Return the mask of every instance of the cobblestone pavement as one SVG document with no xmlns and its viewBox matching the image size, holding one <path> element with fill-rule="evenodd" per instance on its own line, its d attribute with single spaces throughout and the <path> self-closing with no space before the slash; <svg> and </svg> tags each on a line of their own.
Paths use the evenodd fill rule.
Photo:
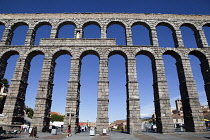
<svg viewBox="0 0 210 140">
<path fill-rule="evenodd" d="M 10 138 L 0 137 L 0 140 L 8 139 L 9 140 L 36 140 L 34 139 L 41 140 L 209 140 L 210 138 L 210 132 L 199 133 L 185 132 L 179 132 L 172 134 L 167 134 L 149 133 L 143 133 L 139 135 L 130 135 L 125 133 L 117 132 L 110 132 L 108 136 L 89 136 L 89 132 L 82 132 L 84 133 L 77 134 L 70 137 L 66 137 L 66 134 L 53 135 L 48 133 L 38 133 L 38 138 L 33 138 L 28 136 L 30 135 L 26 133 L 19 136 L 15 138 Z"/>
</svg>

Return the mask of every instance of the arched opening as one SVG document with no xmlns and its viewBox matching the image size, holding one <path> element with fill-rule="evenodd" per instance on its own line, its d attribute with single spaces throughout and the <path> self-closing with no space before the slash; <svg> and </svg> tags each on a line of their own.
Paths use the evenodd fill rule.
<svg viewBox="0 0 210 140">
<path fill-rule="evenodd" d="M 37 25 L 35 29 L 36 33 L 34 45 L 39 45 L 39 44 L 41 40 L 41 38 L 50 38 L 51 30 L 51 25 L 48 23 L 39 23 L 41 24 Z"/>
<path fill-rule="evenodd" d="M 116 44 L 119 45 L 126 45 L 126 41 L 125 30 L 125 26 L 120 22 L 111 22 L 107 27 L 107 38 L 115 38 L 116 40 Z"/>
<path fill-rule="evenodd" d="M 108 64 L 108 70 L 109 88 L 109 107 L 108 111 L 109 117 L 109 122 L 113 122 L 119 120 L 126 122 L 127 113 L 126 110 L 127 109 L 126 106 L 127 106 L 126 101 L 127 97 L 126 96 L 126 77 L 125 73 L 126 71 L 125 66 L 126 68 L 125 61 L 125 57 L 123 57 L 124 55 L 119 52 L 112 52 L 109 57 Z M 126 125 L 124 130 L 127 131 L 127 127 Z M 116 128 L 120 130 L 122 129 L 120 128 Z"/>
<path fill-rule="evenodd" d="M 95 22 L 89 22 L 85 24 L 84 24 L 83 28 L 84 34 L 83 33 L 83 38 L 100 38 L 101 33 L 100 30 L 100 26 Z"/>
<path fill-rule="evenodd" d="M 150 30 L 149 26 L 143 23 L 135 23 L 132 27 L 132 37 L 133 45 L 151 45 L 149 31 Z"/>
<path fill-rule="evenodd" d="M 58 32 L 56 36 L 56 38 L 74 38 L 74 34 L 75 24 L 70 22 L 65 22 L 61 24 L 58 28 Z"/>
<path fill-rule="evenodd" d="M 35 106 L 36 99 L 38 86 L 42 71 L 43 59 L 44 61 L 44 55 L 39 53 L 38 55 L 34 56 L 31 60 L 30 64 L 30 68 L 28 80 L 28 84 L 26 92 L 25 101 L 26 109 L 27 109 L 31 108 L 30 109 L 34 110 Z M 28 117 L 31 118 L 32 118 L 31 114 L 28 114 Z"/>
<path fill-rule="evenodd" d="M 136 63 L 137 75 L 137 79 L 139 87 L 140 106 L 140 110 L 142 122 L 142 131 L 145 131 L 150 128 L 154 124 L 156 124 L 155 119 L 153 119 L 153 115 L 155 114 L 154 102 L 154 97 L 153 84 L 153 80 L 152 69 L 151 60 L 148 56 L 148 55 L 142 52 L 140 52 L 136 57 Z"/>
<path fill-rule="evenodd" d="M 18 23 L 16 24 L 12 27 L 13 35 L 11 43 L 11 45 L 24 45 L 25 43 L 26 35 L 28 28 L 28 26 L 24 23 Z"/>
<path fill-rule="evenodd" d="M 22 79 L 25 80 L 28 84 L 28 85 L 26 89 L 25 98 L 24 106 L 25 104 L 24 110 L 24 114 L 26 121 L 32 122 L 31 121 L 31 120 L 33 117 L 33 115 L 35 107 L 36 100 L 37 94 L 37 90 L 39 85 L 39 81 L 41 76 L 42 71 L 42 67 L 44 58 L 44 54 L 43 53 L 38 51 L 34 51 L 29 54 L 27 58 L 28 61 L 24 62 L 26 63 L 25 65 L 28 70 L 28 74 L 26 71 L 26 78 Z"/>
<path fill-rule="evenodd" d="M 182 37 L 184 44 L 185 47 L 188 48 L 197 48 L 198 46 L 198 45 L 195 38 L 197 37 L 193 34 L 196 34 L 196 30 L 194 26 L 190 24 L 184 24 L 179 28 L 181 29 Z"/>
<path fill-rule="evenodd" d="M 4 24 L 0 22 L 0 41 L 1 41 L 5 28 Z"/>
<path fill-rule="evenodd" d="M 52 98 L 51 115 L 58 113 L 61 115 L 61 119 L 62 119 L 62 115 L 65 115 L 66 100 L 68 88 L 68 82 L 70 75 L 70 71 L 71 57 L 68 52 L 64 51 L 59 51 L 61 52 L 57 52 L 55 59 L 55 68 L 53 84 L 55 85 L 53 87 Z M 56 121 L 64 121 L 59 118 L 57 119 L 52 117 L 51 120 L 51 122 Z"/>
<path fill-rule="evenodd" d="M 188 132 L 192 132 L 199 131 L 196 129 L 201 129 L 196 126 L 196 124 L 198 121 L 200 125 L 203 121 L 201 118 L 202 118 L 202 114 L 199 101 L 198 99 L 196 87 L 194 81 L 195 80 L 192 80 L 193 77 L 191 73 L 191 67 L 189 67 L 190 64 L 188 60 L 186 59 L 181 59 L 181 57 L 177 52 L 171 51 L 166 51 L 164 54 L 173 56 L 176 60 L 176 66 L 178 75 L 179 83 L 180 94 L 181 96 L 180 105 L 183 107 L 177 108 L 180 110 L 175 110 L 176 114 L 178 111 L 178 114 L 180 118 L 183 113 L 183 117 L 179 119 L 184 119 L 184 123 L 186 131 Z M 181 124 L 183 124 L 183 121 L 181 121 Z M 193 101 L 194 105 L 192 103 Z M 181 110 L 182 108 L 183 110 L 183 111 Z"/>
<path fill-rule="evenodd" d="M 180 99 L 181 99 L 179 88 L 179 83 L 177 71 L 175 63 L 176 63 L 176 59 L 175 59 L 170 55 L 163 55 L 164 63 L 166 79 L 167 81 L 169 94 L 170 102 L 172 110 L 175 110 L 176 108 L 175 100 Z"/>
<path fill-rule="evenodd" d="M 176 63 L 176 58 L 174 58 L 175 56 L 169 53 L 165 53 L 162 57 L 163 57 L 164 63 L 165 72 L 169 95 L 171 107 L 172 112 L 172 116 L 174 124 L 175 131 L 180 131 L 180 127 L 184 124 L 183 109 L 181 99 L 182 99 L 181 97 L 179 84 L 180 84 L 179 82 Z"/>
<path fill-rule="evenodd" d="M 19 57 L 18 53 L 16 52 L 7 52 L 3 57 L 2 56 L 3 62 L 1 62 L 1 75 L 2 73 L 1 78 L 1 84 L 4 84 L 4 88 L 3 93 L 6 95 L 1 96 L 0 101 L 1 99 L 0 104 L 0 115 L 3 112 L 4 108 L 5 101 L 8 93 L 9 92 L 9 88 L 11 84 L 11 79 L 13 79 L 13 77 L 15 69 L 16 63 Z M 6 79 L 7 80 L 2 80 L 2 79 Z M 7 83 L 8 81 L 8 85 Z M 2 85 L 1 86 L 2 88 Z"/>
<path fill-rule="evenodd" d="M 210 22 L 209 24 L 205 24 L 202 29 L 204 30 L 205 36 L 209 47 L 210 45 Z"/>
<path fill-rule="evenodd" d="M 190 60 L 190 62 L 193 74 L 193 77 L 195 81 L 198 93 L 200 104 L 203 106 L 207 106 L 208 104 L 207 105 L 207 100 L 205 91 L 204 86 L 204 81 L 202 76 L 200 64 L 200 60 L 195 56 L 193 55 L 189 55 L 188 57 Z"/>
<path fill-rule="evenodd" d="M 209 107 L 210 106 L 209 99 L 210 101 L 209 90 L 209 85 L 208 87 L 209 79 L 209 75 L 210 77 L 209 70 L 209 63 L 206 56 L 202 53 L 198 51 L 195 50 L 190 52 L 188 57 L 189 57 L 192 69 L 194 80 L 195 78 L 198 93 L 200 104 L 206 108 L 207 108 L 207 103 Z M 204 117 L 207 117 L 207 114 L 204 114 Z"/>
<path fill-rule="evenodd" d="M 98 82 L 99 58 L 98 54 L 94 51 L 87 51 L 82 54 L 81 59 L 82 59 L 80 85 L 81 83 L 80 94 L 80 99 L 79 116 L 79 120 L 81 128 L 84 128 L 84 126 L 94 127 L 96 126 L 95 121 L 96 123 L 97 113 L 97 106 L 98 86 Z"/>
<path fill-rule="evenodd" d="M 174 43 L 173 36 L 172 32 L 173 34 L 174 31 L 172 26 L 166 23 L 159 23 L 156 27 L 158 39 L 159 47 L 164 47 L 164 48 L 168 47 L 172 47 L 171 48 L 175 46 Z"/>
</svg>

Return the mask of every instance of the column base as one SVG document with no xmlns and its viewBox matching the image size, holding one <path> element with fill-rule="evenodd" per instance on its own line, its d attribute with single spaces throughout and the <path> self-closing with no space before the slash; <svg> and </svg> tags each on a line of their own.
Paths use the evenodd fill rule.
<svg viewBox="0 0 210 140">
<path fill-rule="evenodd" d="M 96 134 L 103 135 L 104 135 L 105 131 L 107 135 L 109 131 L 108 129 L 109 123 L 108 119 L 109 120 L 108 118 L 97 118 L 96 126 L 97 130 L 96 128 Z"/>
</svg>

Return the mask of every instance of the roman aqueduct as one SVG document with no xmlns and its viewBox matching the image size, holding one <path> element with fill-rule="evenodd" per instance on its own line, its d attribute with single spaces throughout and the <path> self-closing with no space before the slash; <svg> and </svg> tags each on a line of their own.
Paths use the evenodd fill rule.
<svg viewBox="0 0 210 140">
<path fill-rule="evenodd" d="M 108 77 L 108 58 L 115 54 L 120 54 L 126 59 L 127 116 L 128 132 L 131 134 L 141 133 L 140 104 L 138 85 L 136 71 L 136 55 L 142 54 L 147 56 L 151 59 L 152 63 L 154 98 L 157 128 L 160 133 L 174 133 L 167 83 L 165 75 L 164 66 L 162 55 L 172 55 L 176 60 L 176 65 L 178 73 L 180 90 L 183 108 L 186 131 L 193 132 L 199 132 L 204 131 L 205 127 L 203 120 L 203 116 L 198 98 L 198 94 L 193 77 L 188 55 L 190 54 L 195 56 L 200 60 L 205 89 L 208 102 L 210 106 L 210 73 L 209 69 L 210 57 L 210 50 L 202 27 L 206 26 L 210 26 L 210 16 L 206 15 L 186 15 L 164 14 L 149 14 L 105 13 L 74 13 L 52 14 L 39 14 L 0 14 L 0 25 L 4 25 L 5 27 L 0 44 L 0 78 L 3 79 L 8 60 L 10 56 L 18 54 L 20 56 L 17 62 L 4 108 L 3 113 L 7 117 L 4 121 L 10 124 L 21 124 L 23 121 L 23 110 L 28 77 L 30 69 L 30 63 L 34 56 L 40 54 L 44 55 L 44 60 L 42 69 L 42 73 L 37 92 L 33 119 L 31 124 L 37 126 L 39 131 L 46 131 L 49 125 L 54 72 L 56 58 L 63 54 L 69 54 L 71 57 L 71 64 L 70 77 L 68 83 L 68 89 L 66 99 L 66 113 L 71 112 L 71 130 L 76 132 L 79 119 L 80 87 L 80 75 L 81 59 L 88 54 L 92 54 L 98 56 L 100 62 L 99 67 L 97 118 L 96 122 L 97 128 L 97 133 L 102 133 L 102 129 L 108 129 L 109 120 L 108 111 L 108 88 L 109 84 Z M 159 48 L 156 28 L 159 24 L 167 27 L 172 30 L 175 47 Z M 149 31 L 150 45 L 133 45 L 132 40 L 132 27 L 135 25 L 144 25 Z M 108 27 L 113 24 L 119 24 L 125 29 L 126 45 L 117 45 L 115 39 L 111 38 L 107 38 L 106 32 Z M 180 27 L 185 26 L 190 28 L 194 32 L 197 48 L 185 48 Z M 14 30 L 21 25 L 27 25 L 28 28 L 24 45 L 11 45 Z M 50 38 L 42 38 L 39 45 L 34 45 L 34 42 L 37 29 L 43 25 L 51 25 L 51 31 Z M 83 38 L 83 28 L 91 24 L 96 25 L 100 28 L 100 38 L 94 39 Z M 75 25 L 74 34 L 74 38 L 58 38 L 58 32 L 61 27 L 67 24 Z M 65 128 L 68 124 L 68 116 L 65 116 Z"/>
</svg>

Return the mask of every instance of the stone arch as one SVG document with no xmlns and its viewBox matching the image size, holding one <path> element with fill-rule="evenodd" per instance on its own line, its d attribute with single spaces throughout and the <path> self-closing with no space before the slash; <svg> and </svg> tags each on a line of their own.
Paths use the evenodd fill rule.
<svg viewBox="0 0 210 140">
<path fill-rule="evenodd" d="M 163 59 L 162 61 L 161 56 L 155 56 L 156 53 L 153 52 L 153 53 L 147 50 L 143 49 L 144 50 L 140 50 L 136 55 L 145 55 L 148 57 L 149 57 L 151 63 L 152 75 L 151 79 L 153 82 L 153 84 L 151 84 L 153 88 L 154 89 L 150 91 L 153 92 L 153 96 L 155 112 L 156 119 L 155 120 L 157 127 L 157 131 L 155 132 L 161 133 L 165 133 L 165 132 L 169 133 L 170 132 L 174 132 L 172 119 L 171 114 L 169 111 L 171 110 L 170 101 L 168 95 L 168 88 L 166 83 L 164 66 L 163 63 Z M 162 114 L 163 114 L 168 117 L 168 121 L 166 122 L 161 118 Z M 164 131 L 164 127 L 168 127 L 168 129 Z M 163 86 L 165 90 L 163 91 L 159 88 L 163 88 Z M 163 106 L 163 102 L 164 100 L 164 104 Z M 166 113 L 167 112 L 169 113 Z"/>
<path fill-rule="evenodd" d="M 82 61 L 83 56 L 84 58 L 85 56 L 90 54 L 95 55 L 100 59 L 101 54 L 100 53 L 97 49 L 93 48 L 88 48 L 86 49 L 82 49 L 79 53 L 79 57 Z"/>
<path fill-rule="evenodd" d="M 124 57 L 125 61 L 126 59 L 127 61 L 128 57 L 125 52 L 124 52 L 120 50 L 114 50 L 110 52 L 108 56 L 109 57 L 113 55 L 118 54 Z"/>
<path fill-rule="evenodd" d="M 57 28 L 58 30 L 63 26 L 68 24 L 73 25 L 76 27 L 78 26 L 74 23 L 76 22 L 70 21 L 64 21 L 60 23 L 59 24 Z"/>
<path fill-rule="evenodd" d="M 67 54 L 68 55 L 73 56 L 70 54 L 72 53 L 67 50 L 61 49 L 59 50 L 57 50 L 54 54 L 53 52 L 53 56 L 52 56 L 55 61 L 59 56 Z"/>
<path fill-rule="evenodd" d="M 210 23 L 204 23 L 202 27 L 206 26 L 209 27 L 210 27 Z"/>
<path fill-rule="evenodd" d="M 189 28 L 193 31 L 196 43 L 198 48 L 202 48 L 203 46 L 201 37 L 199 32 L 197 28 L 194 24 L 190 23 L 184 23 L 182 24 L 181 24 L 180 28 L 184 26 Z"/>
<path fill-rule="evenodd" d="M 162 26 L 166 27 L 171 31 L 172 35 L 169 39 L 170 41 L 172 37 L 173 44 L 172 45 L 174 45 L 170 47 L 174 47 L 176 43 L 177 41 L 178 43 L 178 41 L 175 30 L 174 25 L 170 24 L 172 23 L 164 22 L 159 22 L 156 26 L 156 31 L 158 27 L 158 26 Z M 157 36 L 160 36 L 160 34 L 157 34 Z M 170 45 L 172 44 L 168 44 Z M 160 46 L 160 43 L 159 44 Z"/>
<path fill-rule="evenodd" d="M 151 34 L 150 36 L 151 29 L 149 25 L 145 22 L 139 21 L 135 21 L 131 26 L 132 40 L 133 44 L 136 44 L 134 43 L 139 41 L 139 43 L 138 45 L 143 45 L 141 44 L 140 43 L 142 42 L 143 44 L 143 40 L 144 39 L 134 39 L 137 38 L 137 35 L 135 38 L 135 34 L 133 33 L 138 33 L 139 36 L 139 34 L 141 35 L 144 33 L 140 34 L 142 33 L 140 31 L 146 31 L 145 30 L 145 29 L 149 32 L 144 35 L 145 36 L 144 40 L 145 38 L 148 42 L 145 44 L 144 45 L 149 45 L 153 44 L 151 42 Z M 134 30 L 134 28 L 136 25 L 136 28 L 139 28 L 142 29 L 138 32 L 137 30 Z M 143 26 L 144 28 L 141 27 Z"/>
<path fill-rule="evenodd" d="M 67 48 L 63 47 L 59 48 L 58 48 L 51 52 L 50 53 L 48 57 L 52 57 L 54 60 L 58 58 L 60 55 L 67 54 L 73 57 L 75 57 L 75 54 L 72 49 Z"/>
<path fill-rule="evenodd" d="M 189 118 L 201 118 L 196 120 L 196 131 L 203 131 L 202 121 L 203 122 L 202 116 L 198 113 L 198 104 L 194 104 L 196 101 L 196 95 L 190 69 L 187 56 L 190 54 L 197 56 L 203 64 L 201 65 L 203 68 L 202 72 L 206 72 L 204 77 L 210 78 L 209 73 L 209 55 L 207 47 L 202 30 L 202 26 L 210 26 L 209 21 L 209 16 L 201 16 L 197 15 L 189 16 L 185 15 L 137 14 L 110 14 L 105 13 L 93 14 L 24 14 L 17 15 L 11 14 L 2 14 L 0 24 L 6 25 L 3 35 L 2 41 L 0 42 L 1 48 L 0 57 L 7 59 L 10 55 L 18 53 L 20 56 L 17 63 L 13 87 L 13 98 L 8 105 L 9 111 L 8 117 L 12 118 L 19 117 L 15 112 L 19 105 L 15 103 L 18 100 L 23 99 L 20 95 L 24 92 L 23 89 L 28 83 L 21 79 L 27 69 L 27 65 L 28 63 L 26 59 L 30 60 L 37 54 L 45 54 L 45 66 L 43 69 L 43 79 L 40 80 L 39 95 L 37 98 L 38 109 L 41 105 L 43 110 L 37 110 L 43 113 L 37 115 L 38 120 L 36 120 L 38 128 L 41 126 L 45 126 L 45 120 L 48 119 L 49 114 L 44 111 L 43 95 L 50 96 L 51 88 L 48 88 L 54 85 L 50 80 L 54 69 L 49 69 L 49 66 L 54 66 L 53 56 L 55 58 L 62 54 L 67 54 L 72 55 L 71 63 L 74 68 L 72 71 L 72 81 L 69 81 L 69 95 L 75 95 L 74 97 L 68 96 L 67 99 L 70 103 L 67 109 L 71 108 L 73 105 L 77 104 L 77 98 L 75 98 L 78 92 L 77 88 L 80 86 L 79 75 L 80 58 L 81 58 L 88 54 L 94 54 L 100 57 L 100 62 L 103 66 L 101 77 L 102 77 L 101 83 L 108 85 L 108 79 L 106 79 L 107 67 L 108 57 L 115 54 L 119 54 L 126 58 L 129 65 L 130 71 L 129 76 L 133 76 L 130 81 L 128 79 L 128 84 L 133 84 L 134 90 L 136 86 L 134 71 L 135 56 L 139 54 L 143 54 L 152 58 L 155 62 L 157 67 L 156 71 L 159 75 L 157 82 L 158 87 L 164 98 L 166 93 L 164 85 L 165 83 L 162 60 L 162 55 L 165 54 L 171 55 L 177 60 L 179 68 L 182 67 L 182 71 L 179 70 L 185 80 L 183 80 L 180 86 L 184 85 L 189 87 L 185 93 L 190 93 L 189 98 L 185 98 L 185 100 L 190 100 L 190 108 L 192 108 L 192 115 L 189 114 Z M 101 37 L 108 42 L 105 46 L 94 44 L 94 41 L 81 39 L 81 35 L 76 43 L 68 43 L 74 39 L 64 40 L 55 39 L 57 29 L 59 29 L 62 25 L 71 22 L 77 25 L 74 34 L 75 39 L 76 37 L 78 31 L 82 34 L 82 27 L 87 26 L 90 22 L 95 22 L 100 25 L 101 31 Z M 155 27 L 158 25 L 165 25 L 165 24 L 174 30 L 178 39 L 176 48 L 172 49 L 168 48 L 158 48 L 157 36 Z M 135 25 L 145 25 L 150 31 L 150 38 L 152 42 L 150 46 L 134 46 L 130 40 L 132 36 L 130 32 L 131 27 Z M 126 32 L 125 38 L 128 44 L 123 46 L 109 45 L 109 41 L 106 37 L 106 29 L 111 25 L 115 23 L 122 26 Z M 57 44 L 49 45 L 45 45 L 39 47 L 33 46 L 33 37 L 37 29 L 43 25 L 49 25 L 52 27 L 50 39 L 48 41 L 61 41 L 62 45 Z M 16 28 L 13 24 L 18 24 L 22 22 L 29 25 L 26 42 L 24 46 L 9 46 L 10 37 L 11 30 Z M 187 49 L 183 48 L 182 36 L 180 32 L 180 26 L 185 26 L 190 27 L 195 34 L 199 48 L 194 49 L 194 48 Z M 166 123 L 169 119 L 164 115 L 159 117 Z M 139 123 L 132 123 L 136 126 L 131 127 L 135 135 L 135 131 Z M 7 121 L 14 125 L 17 121 L 12 119 Z M 103 117 L 99 123 L 106 127 Z M 90 42 L 91 46 L 83 46 L 85 42 Z M 105 91 L 108 86 L 101 86 L 101 90 Z M 208 91 L 210 91 L 208 84 L 210 81 L 207 80 L 206 85 Z M 169 128 L 168 126 L 163 128 L 167 134 Z M 45 101 L 50 101 L 50 99 L 46 96 Z M 75 123 L 75 130 L 78 123 Z M 203 44 L 206 48 L 201 48 Z M 102 98 L 101 102 L 105 102 Z M 208 100 L 210 104 L 210 98 Z"/>
<path fill-rule="evenodd" d="M 151 61 L 155 60 L 155 55 L 151 52 L 147 50 L 140 50 L 136 55 L 136 56 L 139 55 L 144 55 L 149 57 Z"/>
<path fill-rule="evenodd" d="M 0 80 L 3 78 L 6 70 L 7 64 L 8 59 L 13 55 L 17 55 L 22 56 L 21 51 L 18 49 L 10 48 L 8 49 L 3 51 L 0 55 L 1 56 L 0 59 L 0 65 L 1 63 L 0 68 Z"/>
<path fill-rule="evenodd" d="M 194 34 L 195 33 L 197 32 L 197 28 L 194 24 L 190 23 L 182 23 L 180 27 L 184 26 L 188 27 L 193 30 Z"/>
<path fill-rule="evenodd" d="M 207 54 L 204 54 L 206 53 L 201 50 L 189 50 L 188 53 L 188 55 L 193 55 L 197 57 L 200 61 L 205 60 L 208 58 Z"/>
<path fill-rule="evenodd" d="M 162 54 L 165 55 L 171 55 L 174 59 L 175 57 L 176 61 L 179 61 L 182 57 L 181 58 L 181 53 L 175 50 L 169 49 L 168 49 Z"/>
<path fill-rule="evenodd" d="M 107 25 L 107 30 L 111 25 L 116 24 L 121 25 L 125 30 L 126 27 L 124 23 L 120 21 L 110 21 Z"/>
<path fill-rule="evenodd" d="M 5 27 L 5 23 L 1 21 L 0 20 L 0 25 L 4 25 Z"/>
<path fill-rule="evenodd" d="M 151 27 L 150 26 L 150 25 L 145 22 L 140 21 L 136 21 L 130 26 L 132 27 L 136 25 L 142 25 L 148 29 L 149 31 Z"/>
<path fill-rule="evenodd" d="M 129 34 L 130 34 L 130 29 L 125 29 L 127 28 L 126 24 L 121 21 L 111 21 L 107 24 L 106 31 L 106 37 L 109 38 L 116 38 L 116 44 L 119 45 L 125 45 L 129 43 L 128 39 L 131 39 L 126 35 Z M 111 28 L 113 29 L 111 31 L 110 26 L 112 26 Z M 113 27 L 114 26 L 115 26 L 114 30 Z M 128 34 L 127 32 L 128 30 Z"/>
<path fill-rule="evenodd" d="M 0 62 L 1 66 L 0 64 L 0 83 L 1 81 L 4 77 L 7 65 L 7 62 L 10 57 L 14 55 L 20 55 L 20 54 L 17 50 L 13 49 L 9 49 L 5 51 L 2 52 L 4 53 L 1 53 Z"/>
<path fill-rule="evenodd" d="M 107 50 L 104 56 L 106 58 L 108 58 L 113 55 L 118 54 L 124 57 L 125 60 L 129 59 L 127 58 L 132 58 L 132 55 L 131 55 L 125 50 L 121 48 L 114 48 L 116 49 L 112 48 L 108 50 Z"/>
<path fill-rule="evenodd" d="M 9 49 L 7 50 L 2 52 L 0 56 L 1 56 L 0 59 L 0 64 L 1 62 L 0 69 L 0 82 L 3 78 L 6 70 L 7 64 L 8 59 L 13 55 L 20 55 L 20 52 L 19 54 L 18 50 L 13 49 Z"/>
<path fill-rule="evenodd" d="M 210 87 L 208 83 L 210 82 L 210 69 L 209 62 L 210 60 L 206 58 L 208 58 L 208 56 L 206 54 L 199 50 L 193 50 L 189 52 L 189 55 L 193 55 L 198 58 L 200 62 L 200 66 L 202 75 L 204 82 L 204 88 L 206 95 L 209 108 L 210 106 Z"/>
<path fill-rule="evenodd" d="M 10 44 L 11 44 L 14 38 L 13 39 L 14 33 L 14 32 L 17 28 L 21 26 L 25 26 L 29 27 L 29 25 L 25 22 L 18 22 L 14 23 L 11 27 L 10 32 L 7 39 L 7 43 Z M 23 41 L 25 41 L 24 39 Z M 27 28 L 27 30 L 28 30 L 28 29 Z M 27 32 L 27 31 L 26 30 L 26 32 Z M 25 37 L 26 37 L 26 36 L 25 35 Z"/>
<path fill-rule="evenodd" d="M 145 49 L 139 48 L 137 49 L 136 49 L 132 55 L 134 56 L 132 57 L 135 57 L 140 54 L 146 55 L 147 56 L 152 60 L 156 59 L 157 58 L 159 57 L 157 55 L 152 49 L 148 48 Z"/>
<path fill-rule="evenodd" d="M 49 35 L 50 36 L 52 28 L 53 27 L 51 23 L 46 21 L 42 21 L 38 22 L 35 26 L 34 29 L 33 33 L 34 31 L 33 35 L 34 34 L 32 37 L 33 43 L 31 44 L 39 44 L 37 41 L 36 43 L 37 39 L 37 30 L 41 27 L 45 25 L 47 25 L 51 27 L 50 31 L 48 32 L 50 32 Z"/>
<path fill-rule="evenodd" d="M 35 32 L 36 32 L 38 28 L 44 25 L 48 25 L 52 27 L 52 24 L 50 22 L 46 21 L 41 21 L 37 23 L 34 27 Z"/>
<path fill-rule="evenodd" d="M 13 78 L 10 88 L 13 89 L 11 93 L 10 91 L 8 94 L 8 96 L 13 96 L 16 98 L 8 98 L 5 103 L 5 107 L 11 106 L 13 108 L 14 108 L 13 112 L 11 112 L 12 114 L 12 116 L 6 119 L 12 122 L 12 124 L 20 124 L 24 121 L 23 119 L 24 113 L 25 99 L 26 91 L 28 84 L 28 82 L 27 84 L 30 68 L 30 63 L 33 57 L 39 54 L 43 54 L 42 53 L 41 51 L 33 51 L 29 53 L 25 59 L 24 56 L 21 56 L 18 60 L 16 64 L 16 67 Z M 10 113 L 10 109 L 6 109 L 8 110 L 4 110 L 4 114 L 6 114 Z M 10 101 L 11 102 L 13 102 L 13 105 L 11 105 Z M 17 89 L 17 82 L 19 86 Z M 13 80 L 14 81 L 16 82 L 13 83 Z M 15 90 L 15 94 L 14 92 Z"/>
<path fill-rule="evenodd" d="M 96 21 L 89 21 L 85 22 L 82 26 L 83 29 L 89 25 L 95 25 L 99 27 L 101 30 L 102 24 L 101 26 L 100 22 Z"/>
<path fill-rule="evenodd" d="M 33 48 L 29 50 L 24 53 L 23 58 L 31 58 L 31 59 L 35 56 L 40 54 L 46 56 L 47 58 L 48 52 L 47 51 L 43 49 Z"/>
<path fill-rule="evenodd" d="M 165 26 L 168 27 L 173 33 L 175 31 L 175 27 L 172 23 L 164 22 L 160 22 L 158 23 L 157 23 L 156 27 L 159 26 Z"/>
<path fill-rule="evenodd" d="M 94 25 L 98 27 L 100 32 L 99 35 L 99 39 L 101 36 L 101 31 L 102 27 L 101 29 L 102 25 L 97 21 L 89 21 L 85 22 L 82 26 L 83 34 L 82 34 L 84 38 L 84 30 L 87 26 L 92 25 Z M 94 33 L 94 32 L 93 31 L 93 33 Z M 98 37 L 97 36 L 97 38 L 98 38 Z"/>
<path fill-rule="evenodd" d="M 8 60 L 10 56 L 15 55 L 21 55 L 20 52 L 20 50 L 12 48 L 8 48 L 10 49 L 5 50 L 1 53 L 0 54 L 1 58 L 3 58 L 7 60 L 7 58 Z"/>
<path fill-rule="evenodd" d="M 194 80 L 193 79 L 192 73 L 189 60 L 185 55 L 182 56 L 180 52 L 180 54 L 172 50 L 168 50 L 163 54 L 170 55 L 176 59 L 176 67 L 178 75 L 179 83 L 179 88 L 182 101 L 184 118 L 184 122 L 186 127 L 186 131 L 189 132 L 193 132 L 197 131 L 195 125 L 196 127 L 197 123 L 196 121 L 201 118 L 199 118 L 193 117 L 195 112 L 198 113 L 202 114 L 200 108 L 200 104 L 198 100 L 198 96 Z M 196 108 L 194 108 L 191 106 L 191 102 L 192 102 L 195 104 Z M 193 97 L 189 97 L 191 96 L 192 93 L 193 95 Z M 190 120 L 188 117 L 185 116 L 190 116 Z M 190 86 L 187 84 L 191 83 Z"/>
<path fill-rule="evenodd" d="M 26 58 L 29 63 L 30 63 L 34 56 L 35 57 L 37 55 L 41 55 L 39 54 L 44 55 L 44 52 L 40 50 L 33 50 L 28 53 Z"/>
<path fill-rule="evenodd" d="M 17 27 L 24 25 L 28 26 L 29 25 L 25 22 L 16 22 L 18 23 L 14 23 L 11 27 L 11 29 L 12 33 Z"/>
<path fill-rule="evenodd" d="M 76 26 L 75 22 L 71 21 L 64 21 L 60 23 L 59 24 L 56 31 L 56 36 L 54 37 L 58 38 L 58 35 L 59 31 L 63 26 L 68 25 L 73 25 L 75 29 L 76 27 L 77 29 L 77 24 Z"/>
</svg>

